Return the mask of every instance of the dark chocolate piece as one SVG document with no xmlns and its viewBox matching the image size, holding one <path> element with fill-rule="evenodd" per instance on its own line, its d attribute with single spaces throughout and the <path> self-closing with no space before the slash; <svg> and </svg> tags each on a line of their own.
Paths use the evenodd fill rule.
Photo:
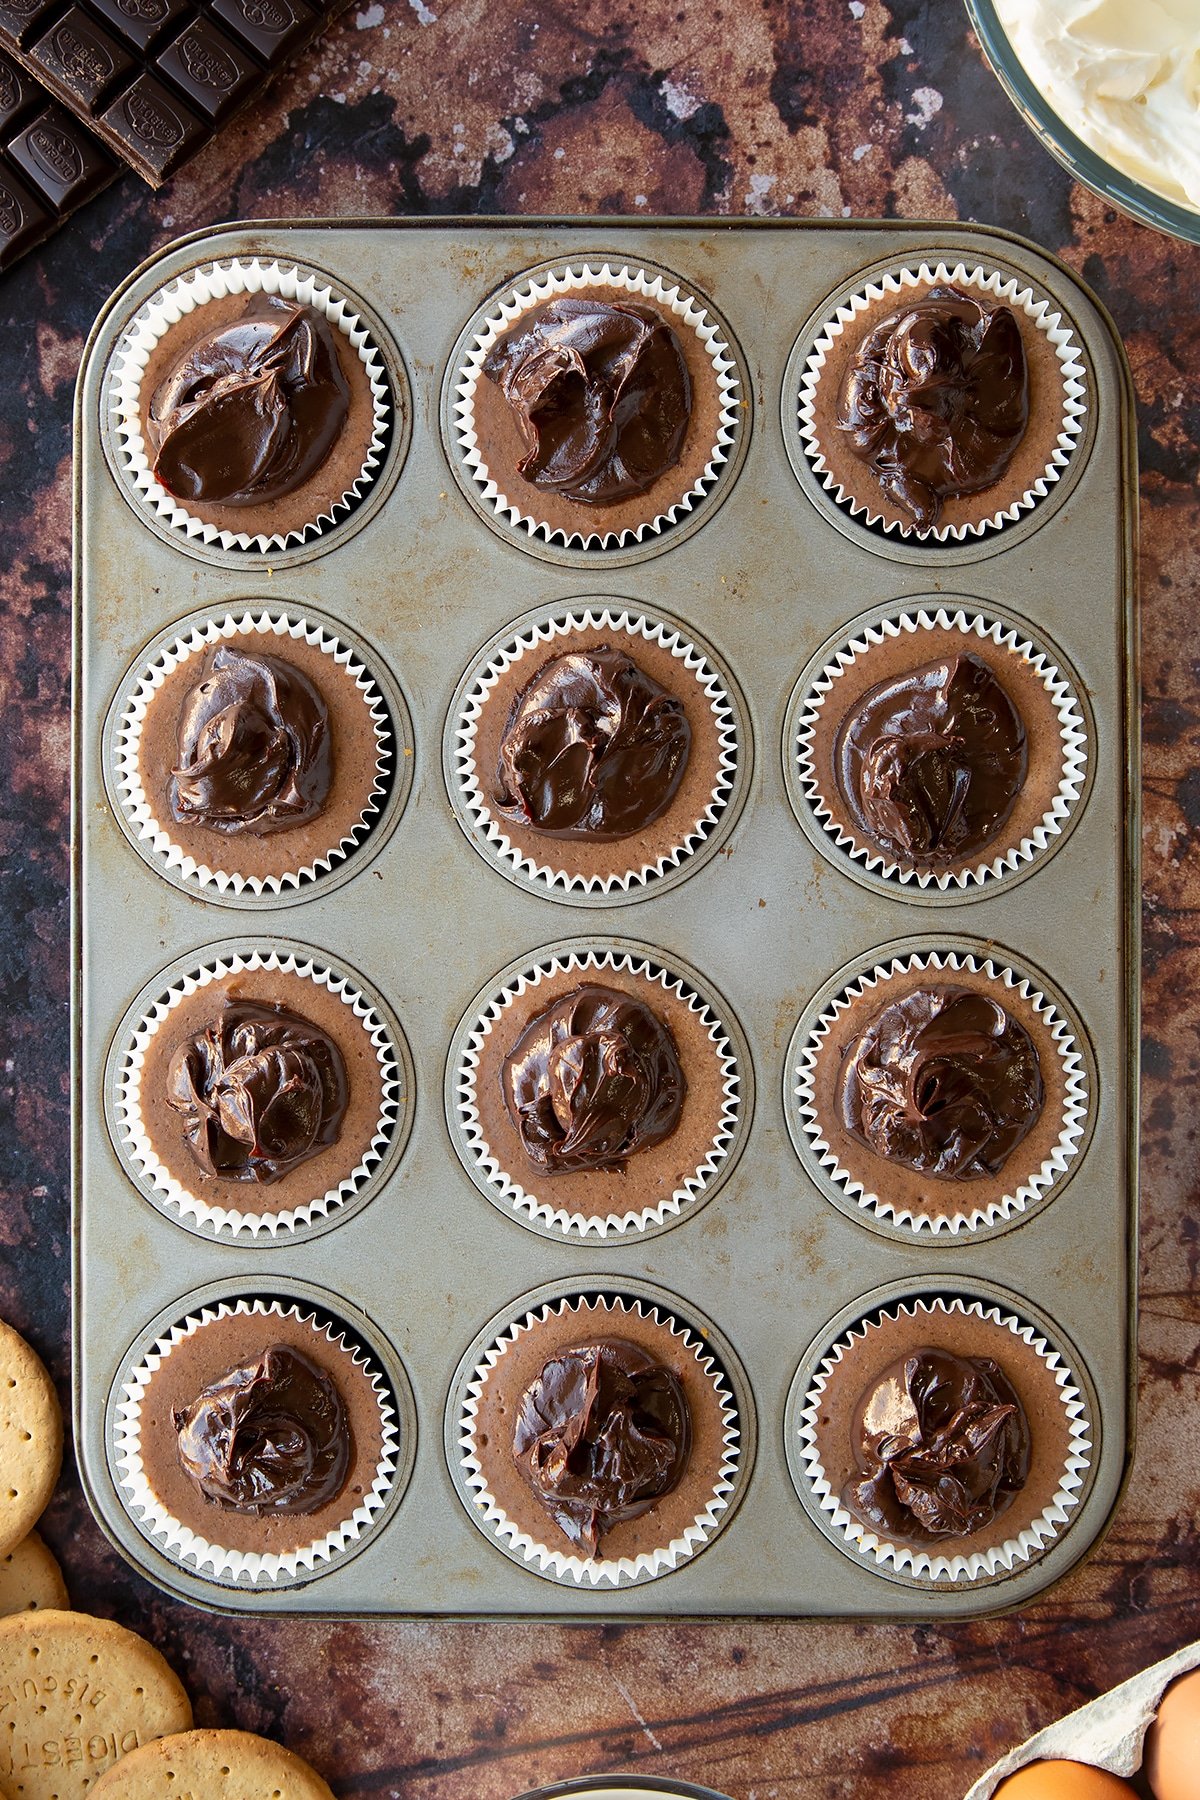
<svg viewBox="0 0 1200 1800">
<path fill-rule="evenodd" d="M 331 742 L 328 710 L 321 695 L 306 675 L 281 658 L 223 644 L 206 654 L 198 680 L 182 702 L 178 727 L 179 764 L 172 772 L 170 802 L 174 819 L 232 835 L 243 832 L 257 837 L 293 828 L 319 816 L 331 783 Z"/>
<path fill-rule="evenodd" d="M 177 99 L 155 75 L 143 73 L 103 114 L 98 122 L 117 140 L 122 152 L 135 169 L 153 183 L 160 182 L 203 143 L 206 134 L 201 120 Z"/>
<path fill-rule="evenodd" d="M 211 0 L 211 13 L 239 37 L 263 63 L 274 65 L 291 55 L 318 27 L 318 20 L 303 0 Z"/>
<path fill-rule="evenodd" d="M 189 9 L 189 0 L 88 0 L 91 9 L 103 17 L 112 32 L 132 50 L 140 54 L 164 38 L 171 29 L 183 20 Z"/>
<path fill-rule="evenodd" d="M 64 16 L 30 47 L 29 54 L 37 68 L 65 90 L 68 102 L 75 102 L 88 111 L 98 110 L 104 97 L 130 74 L 134 67 L 133 59 L 118 41 L 78 6 L 72 6 Z"/>
<path fill-rule="evenodd" d="M 483 374 L 501 387 L 526 448 L 517 471 L 530 482 L 581 504 L 604 506 L 647 491 L 680 458 L 691 412 L 691 382 L 678 338 L 666 320 L 651 307 L 633 302 L 566 297 L 554 299 L 522 318 L 494 345 L 483 365 Z"/>
<path fill-rule="evenodd" d="M 116 170 L 106 151 L 67 112 L 52 106 L 21 131 L 8 145 L 8 155 L 36 185 L 55 211 L 63 214 L 82 203 L 114 177 Z"/>
<path fill-rule="evenodd" d="M 196 112 L 217 123 L 238 107 L 250 91 L 260 84 L 260 72 L 240 48 L 217 27 L 201 19 L 189 25 L 169 44 L 158 52 L 157 64 L 162 73 L 172 80 Z"/>
<path fill-rule="evenodd" d="M 497 811 L 509 819 L 555 838 L 619 839 L 639 831 L 666 812 L 684 776 L 692 735 L 682 702 L 643 672 L 624 651 L 605 647 L 561 654 L 542 664 L 515 699 L 501 739 L 492 801 Z"/>
<path fill-rule="evenodd" d="M 259 1357 L 230 1370 L 205 1387 L 187 1408 L 173 1412 L 180 1466 L 204 1496 L 223 1509 L 246 1514 L 302 1514 L 315 1511 L 336 1497 L 345 1483 L 351 1452 L 351 1434 L 345 1406 L 335 1384 L 319 1366 L 294 1348 L 274 1344 Z"/>
<path fill-rule="evenodd" d="M 44 108 L 46 100 L 45 92 L 26 71 L 7 57 L 0 55 L 0 133 L 7 133 Z"/>
<path fill-rule="evenodd" d="M 155 454 L 154 473 L 170 492 L 185 500 L 217 503 L 228 506 L 259 505 L 295 491 L 318 470 L 337 441 L 349 409 L 349 390 L 331 327 L 315 309 L 262 293 L 251 298 L 237 320 L 199 338 L 181 356 L 152 397 L 145 433 Z"/>
<path fill-rule="evenodd" d="M 636 1345 L 616 1337 L 565 1349 L 550 1360 L 521 1397 L 513 1437 L 513 1458 L 535 1495 L 572 1545 L 595 1557 L 602 1536 L 616 1524 L 639 1517 L 679 1484 L 692 1447 L 690 1414 L 679 1377 Z"/>
<path fill-rule="evenodd" d="M 845 1053 L 839 1104 L 845 1129 L 879 1156 L 924 1174 L 961 1181 L 995 1176 L 1041 1116 L 1044 1092 L 1037 1050 L 1027 1031 L 994 1000 L 975 990 L 949 985 L 915 991 L 884 1006 Z"/>
<path fill-rule="evenodd" d="M 972 653 L 921 666 L 877 685 L 866 693 L 840 726 L 835 754 L 836 775 L 844 800 L 864 834 L 889 853 L 915 867 L 938 868 L 978 854 L 1006 825 L 1027 774 L 1026 734 L 1020 714 L 986 662 Z"/>
<path fill-rule="evenodd" d="M 5 267 L 45 235 L 55 221 L 52 209 L 39 201 L 27 183 L 6 163 L 0 161 L 0 266 Z"/>
<path fill-rule="evenodd" d="M 942 285 L 893 312 L 867 333 L 846 370 L 839 397 L 838 424 L 855 456 L 869 464 L 888 498 L 924 532 L 937 524 L 943 500 L 984 490 L 999 480 L 1013 458 L 1028 422 L 1028 375 L 1020 328 L 1007 306 L 991 306 L 953 286 Z"/>
<path fill-rule="evenodd" d="M 531 1161 L 551 1175 L 589 1170 L 624 1171 L 628 1157 L 667 1138 L 677 1127 L 687 1089 L 673 1036 L 647 1005 L 617 990 L 587 982 L 552 1003 L 533 1017 L 503 1062 L 502 1083 L 505 1104 Z"/>
<path fill-rule="evenodd" d="M 205 1177 L 269 1185 L 337 1140 L 348 1101 L 347 1074 L 339 1047 L 320 1027 L 281 1006 L 270 1007 L 233 997 L 198 1034 L 177 1046 L 168 1068 L 166 1102 L 182 1115 L 184 1141 Z"/>
<path fill-rule="evenodd" d="M 1007 1508 L 1029 1478 L 1030 1430 L 1020 1399 L 1001 1368 L 990 1358 L 963 1357 L 942 1349 L 919 1348 L 885 1368 L 858 1400 L 852 1425 L 852 1451 L 860 1475 L 843 1489 L 843 1502 L 860 1521 L 892 1541 L 920 1545 L 950 1536 L 964 1537 L 990 1526 Z"/>
<path fill-rule="evenodd" d="M 0 0 L 0 28 L 15 45 L 27 46 L 40 32 L 58 9 L 55 4 L 47 4 L 45 0 Z"/>
</svg>

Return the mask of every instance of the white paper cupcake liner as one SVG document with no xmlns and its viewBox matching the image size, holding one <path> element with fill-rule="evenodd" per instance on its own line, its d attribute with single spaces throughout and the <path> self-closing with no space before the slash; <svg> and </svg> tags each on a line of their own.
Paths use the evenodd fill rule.
<svg viewBox="0 0 1200 1800">
<path fill-rule="evenodd" d="M 894 958 L 865 971 L 844 988 L 819 1015 L 793 1069 L 794 1122 L 820 1172 L 863 1211 L 918 1235 L 965 1237 L 975 1230 L 1010 1220 L 1041 1201 L 1068 1170 L 1087 1131 L 1090 1102 L 1087 1065 L 1073 1028 L 1056 1005 L 1030 979 L 996 960 L 953 951 L 930 951 Z M 1006 989 L 1028 1004 L 1046 1028 L 1059 1058 L 1065 1085 L 1062 1126 L 1055 1144 L 1041 1164 L 997 1201 L 942 1213 L 915 1212 L 871 1190 L 845 1168 L 825 1138 L 815 1101 L 816 1070 L 826 1042 L 839 1017 L 861 996 L 873 991 L 880 1008 L 887 1004 L 887 983 L 895 977 L 924 971 L 984 973 L 999 986 L 998 1002 L 1003 1003 Z M 1022 1148 L 1018 1143 L 1009 1161 L 1019 1162 Z M 970 1183 L 946 1183 L 957 1191 L 970 1187 Z"/>
<path fill-rule="evenodd" d="M 208 1227 L 223 1237 L 246 1232 L 258 1237 L 280 1238 L 345 1206 L 371 1179 L 395 1138 L 406 1091 L 397 1051 L 386 1025 L 364 994 L 345 976 L 311 959 L 271 951 L 234 954 L 198 964 L 193 970 L 176 976 L 164 993 L 139 1020 L 121 1054 L 116 1075 L 115 1109 L 119 1124 L 118 1152 L 136 1181 L 158 1203 L 199 1227 Z M 369 1039 L 380 1069 L 381 1098 L 379 1119 L 370 1144 L 355 1167 L 339 1183 L 307 1203 L 274 1213 L 210 1203 L 177 1179 L 160 1160 L 147 1131 L 141 1100 L 142 1078 L 150 1045 L 184 998 L 227 977 L 258 970 L 278 971 L 308 980 L 338 996 Z"/>
<path fill-rule="evenodd" d="M 229 550 L 279 552 L 324 532 L 346 515 L 363 495 L 379 471 L 393 418 L 393 399 L 381 355 L 356 311 L 318 276 L 276 261 L 237 258 L 188 271 L 146 302 L 128 328 L 119 346 L 111 380 L 111 416 L 125 485 L 142 507 L 187 539 Z M 254 295 L 262 292 L 314 308 L 346 339 L 366 371 L 373 400 L 373 432 L 362 467 L 341 498 L 303 527 L 282 534 L 223 530 L 193 515 L 154 475 L 141 424 L 140 390 L 150 356 L 165 333 L 208 301 L 234 294 Z"/>
<path fill-rule="evenodd" d="M 571 612 L 527 627 L 494 653 L 467 690 L 454 730 L 454 754 L 460 802 L 467 817 L 482 835 L 491 858 L 554 891 L 604 894 L 631 893 L 681 866 L 712 833 L 729 803 L 738 766 L 737 722 L 725 683 L 702 652 L 676 630 L 663 623 L 617 607 L 601 607 Z M 703 812 L 669 850 L 650 861 L 602 875 L 581 875 L 535 859 L 508 838 L 505 819 L 494 814 L 483 785 L 491 772 L 480 772 L 474 756 L 479 720 L 497 684 L 515 664 L 583 630 L 614 631 L 655 643 L 672 653 L 684 675 L 695 685 L 695 699 L 713 713 L 718 731 L 719 757 L 713 788 Z M 637 849 L 637 837 L 612 843 L 614 861 Z M 546 838 L 548 851 L 558 841 Z"/>
<path fill-rule="evenodd" d="M 1040 1556 L 1059 1535 L 1079 1501 L 1091 1461 L 1092 1432 L 1083 1395 L 1059 1352 L 1033 1327 L 983 1301 L 935 1298 L 929 1301 L 915 1299 L 882 1308 L 844 1334 L 823 1357 L 813 1377 L 797 1425 L 804 1474 L 819 1509 L 844 1542 L 866 1562 L 916 1581 L 951 1584 L 1003 1575 Z M 873 1320 L 911 1318 L 919 1336 L 921 1319 L 932 1314 L 971 1316 L 1003 1327 L 1034 1350 L 1054 1377 L 1070 1445 L 1054 1498 L 1026 1529 L 984 1548 L 945 1554 L 932 1547 L 896 1545 L 880 1537 L 847 1511 L 824 1468 L 817 1445 L 817 1431 L 826 1388 L 842 1361 L 870 1336 Z"/>
<path fill-rule="evenodd" d="M 1046 653 L 1004 622 L 963 609 L 942 608 L 900 612 L 862 630 L 831 657 L 812 683 L 798 713 L 794 747 L 794 773 L 811 814 L 834 843 L 874 875 L 920 889 L 967 890 L 998 880 L 1038 858 L 1062 833 L 1084 789 L 1088 771 L 1088 729 L 1072 684 Z M 839 682 L 858 660 L 889 640 L 930 630 L 954 631 L 996 646 L 1025 663 L 1041 680 L 1058 720 L 1062 747 L 1062 774 L 1052 801 L 1036 827 L 1018 842 L 1005 844 L 1001 833 L 994 852 L 968 868 L 941 871 L 902 864 L 835 816 L 840 803 L 827 792 L 812 760 L 816 728 L 826 705 L 837 709 Z M 914 640 L 914 657 L 920 659 L 920 646 Z M 1003 667 L 997 671 L 1003 684 Z"/>
<path fill-rule="evenodd" d="M 549 543 L 575 549 L 606 550 L 640 543 L 684 518 L 715 484 L 729 456 L 739 428 L 739 379 L 734 353 L 706 308 L 670 277 L 607 260 L 598 266 L 585 262 L 520 280 L 495 304 L 478 329 L 454 381 L 454 429 L 459 455 L 483 498 L 505 522 Z M 475 427 L 475 396 L 484 362 L 495 344 L 523 314 L 560 295 L 597 288 L 617 289 L 652 300 L 670 311 L 677 323 L 696 334 L 710 360 L 721 401 L 717 433 L 704 468 L 687 492 L 634 528 L 569 532 L 543 522 L 501 487 L 483 459 Z M 670 470 L 661 479 L 669 485 Z"/>
<path fill-rule="evenodd" d="M 720 1367 L 697 1334 L 662 1308 L 615 1294 L 594 1298 L 565 1299 L 545 1304 L 511 1323 L 489 1346 L 468 1383 L 459 1426 L 462 1478 L 487 1532 L 539 1575 L 580 1588 L 626 1587 L 652 1580 L 674 1570 L 699 1552 L 720 1528 L 738 1480 L 741 1457 L 741 1432 L 736 1403 Z M 619 1331 L 620 1316 L 632 1314 L 665 1326 L 714 1386 L 722 1407 L 724 1453 L 713 1488 L 687 1528 L 669 1543 L 633 1557 L 614 1559 L 582 1556 L 548 1546 L 521 1528 L 490 1493 L 477 1452 L 475 1429 L 484 1391 L 493 1372 L 520 1337 L 551 1319 L 578 1312 L 582 1329 L 598 1329 L 592 1321 L 603 1320 L 603 1329 Z"/>
<path fill-rule="evenodd" d="M 887 271 L 841 303 L 821 330 L 806 361 L 800 387 L 798 416 L 801 442 L 812 467 L 836 502 L 862 523 L 899 537 L 924 542 L 964 542 L 1001 529 L 1043 500 L 1066 469 L 1082 432 L 1087 410 L 1087 372 L 1070 325 L 1049 299 L 1039 297 L 1019 280 L 960 262 L 952 266 L 940 262 Z M 827 464 L 817 433 L 814 398 L 833 343 L 866 311 L 890 300 L 902 304 L 916 287 L 942 283 L 973 290 L 1026 315 L 1054 346 L 1063 385 L 1062 415 L 1055 448 L 1043 472 L 1021 496 L 984 519 L 960 525 L 940 525 L 923 532 L 911 524 L 886 519 L 869 496 L 877 480 L 866 461 L 861 464 L 867 497 L 848 491 Z"/>
<path fill-rule="evenodd" d="M 166 869 L 188 882 L 223 895 L 280 894 L 314 882 L 332 870 L 366 836 L 378 814 L 394 772 L 396 740 L 387 707 L 369 671 L 353 651 L 330 632 L 300 616 L 265 611 L 214 616 L 177 637 L 142 668 L 120 714 L 114 744 L 115 784 L 120 803 L 136 837 Z M 197 666 L 211 647 L 251 635 L 278 637 L 282 655 L 289 640 L 316 646 L 347 674 L 358 689 L 375 729 L 377 756 L 373 784 L 357 823 L 338 842 L 300 865 L 268 876 L 246 876 L 234 869 L 200 863 L 173 841 L 171 817 L 160 818 L 143 784 L 139 763 L 142 730 L 149 707 L 168 678 L 181 666 L 196 658 Z M 239 836 L 211 833 L 214 842 L 235 860 Z M 287 833 L 275 833 L 281 859 L 286 855 Z"/>
<path fill-rule="evenodd" d="M 456 1116 L 462 1143 L 490 1193 L 517 1216 L 570 1236 L 608 1241 L 635 1234 L 679 1216 L 724 1174 L 744 1125 L 743 1077 L 725 1026 L 708 1002 L 686 981 L 646 957 L 611 949 L 553 954 L 522 973 L 495 994 L 467 1036 L 453 1081 Z M 600 1215 L 572 1211 L 524 1187 L 512 1172 L 504 1168 L 485 1136 L 478 1105 L 477 1076 L 482 1047 L 503 1022 L 509 1007 L 528 991 L 557 974 L 601 975 L 608 971 L 630 972 L 676 996 L 702 1021 L 722 1071 L 723 1104 L 719 1125 L 711 1144 L 693 1172 L 670 1194 L 656 1204 Z"/>
<path fill-rule="evenodd" d="M 115 1441 L 119 1489 L 123 1502 L 146 1535 L 171 1558 L 215 1579 L 267 1584 L 319 1572 L 364 1533 L 384 1507 L 396 1478 L 398 1462 L 397 1413 L 385 1379 L 365 1350 L 330 1323 L 296 1305 L 284 1306 L 277 1301 L 220 1302 L 184 1319 L 158 1340 L 123 1384 L 116 1408 Z M 149 1486 L 141 1454 L 142 1405 L 155 1376 L 177 1346 L 208 1325 L 231 1316 L 293 1318 L 312 1324 L 320 1342 L 369 1378 L 379 1404 L 383 1444 L 373 1480 L 350 1517 L 318 1538 L 289 1553 L 264 1553 L 233 1550 L 209 1541 L 172 1515 Z M 220 1508 L 211 1506 L 214 1525 L 220 1524 Z"/>
</svg>

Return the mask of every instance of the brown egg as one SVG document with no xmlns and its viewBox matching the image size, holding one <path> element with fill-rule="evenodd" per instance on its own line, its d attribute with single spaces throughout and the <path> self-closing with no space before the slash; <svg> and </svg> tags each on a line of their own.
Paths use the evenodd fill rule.
<svg viewBox="0 0 1200 1800">
<path fill-rule="evenodd" d="M 1103 1770 L 1079 1762 L 1055 1760 L 1027 1765 L 996 1788 L 994 1800 L 1136 1800 L 1136 1792 L 1129 1783 Z"/>
<path fill-rule="evenodd" d="M 1200 1669 L 1182 1677 L 1172 1685 L 1160 1704 L 1156 1720 L 1146 1738 L 1144 1770 L 1156 1800 L 1200 1800 Z"/>
</svg>

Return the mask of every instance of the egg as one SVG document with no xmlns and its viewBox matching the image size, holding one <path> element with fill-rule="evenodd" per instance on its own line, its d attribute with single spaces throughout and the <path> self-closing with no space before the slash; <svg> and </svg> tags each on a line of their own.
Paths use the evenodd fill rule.
<svg viewBox="0 0 1200 1800">
<path fill-rule="evenodd" d="M 1144 1771 L 1156 1800 L 1200 1800 L 1200 1669 L 1176 1680 L 1160 1703 L 1157 1718 L 1146 1737 Z"/>
<path fill-rule="evenodd" d="M 1136 1800 L 1136 1791 L 1129 1783 L 1103 1770 L 1076 1761 L 1039 1761 L 1028 1765 L 1006 1780 L 995 1791 L 994 1800 Z"/>
</svg>

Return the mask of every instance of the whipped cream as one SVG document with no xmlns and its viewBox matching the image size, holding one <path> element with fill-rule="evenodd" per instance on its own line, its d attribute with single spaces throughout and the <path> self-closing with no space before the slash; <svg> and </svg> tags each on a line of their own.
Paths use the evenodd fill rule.
<svg viewBox="0 0 1200 1800">
<path fill-rule="evenodd" d="M 1200 212 L 1200 0 L 995 0 L 997 13 L 1028 76 L 1074 135 L 1112 166 L 1159 195 Z"/>
</svg>

